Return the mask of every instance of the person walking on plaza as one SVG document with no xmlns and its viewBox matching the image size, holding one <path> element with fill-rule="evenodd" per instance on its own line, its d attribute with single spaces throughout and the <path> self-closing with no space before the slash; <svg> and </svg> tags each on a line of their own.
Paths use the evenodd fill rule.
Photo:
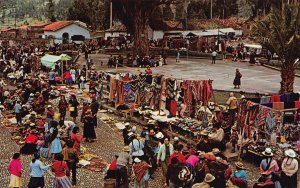
<svg viewBox="0 0 300 188">
<path fill-rule="evenodd" d="M 171 188 L 176 188 L 181 186 L 181 180 L 179 178 L 179 174 L 182 168 L 181 164 L 180 164 L 178 159 L 176 158 L 172 158 L 171 161 L 170 165 L 168 167 L 166 175 L 166 185 Z"/>
<path fill-rule="evenodd" d="M 72 185 L 76 185 L 77 180 L 76 177 L 77 172 L 76 171 L 77 168 L 76 165 L 79 160 L 78 156 L 75 149 L 73 147 L 74 144 L 72 140 L 68 140 L 65 147 L 62 152 L 64 157 L 64 161 L 66 162 L 69 169 L 72 173 Z"/>
<path fill-rule="evenodd" d="M 285 188 L 297 188 L 297 182 L 298 162 L 296 158 L 296 154 L 294 150 L 290 149 L 289 149 L 285 151 L 285 156 L 286 156 L 283 161 L 281 167 L 282 167 L 281 178 L 282 187 Z"/>
<path fill-rule="evenodd" d="M 235 77 L 233 83 L 235 89 L 240 89 L 242 75 L 239 70 L 240 69 L 236 69 Z"/>
<path fill-rule="evenodd" d="M 10 179 L 9 188 L 18 188 L 22 187 L 22 178 L 21 180 L 22 167 L 20 157 L 20 153 L 14 153 L 12 159 L 9 164 L 8 166 L 8 170 L 10 173 Z"/>
<path fill-rule="evenodd" d="M 80 152 L 80 146 L 82 139 L 82 137 L 79 133 L 79 126 L 78 128 L 77 126 L 73 128 L 71 136 L 71 139 L 74 143 L 73 147 L 79 156 Z"/>
<path fill-rule="evenodd" d="M 53 188 L 71 188 L 72 186 L 72 185 L 68 177 L 70 176 L 70 172 L 68 167 L 66 163 L 63 160 L 63 156 L 62 154 L 58 154 L 57 156 L 56 154 L 56 161 L 52 164 L 51 169 L 54 172 L 55 176 L 53 184 Z"/>
<path fill-rule="evenodd" d="M 69 100 L 70 110 L 70 116 L 73 117 L 73 122 L 76 123 L 76 119 L 78 115 L 78 108 L 79 102 L 78 102 L 76 97 L 73 93 L 71 96 L 70 102 Z"/>
<path fill-rule="evenodd" d="M 164 178 L 166 178 L 167 170 L 168 166 L 168 162 L 170 157 L 174 152 L 174 150 L 173 146 L 170 142 L 169 138 L 167 136 L 164 140 L 164 144 L 161 145 L 159 149 L 159 151 L 157 155 L 157 164 L 161 163 L 163 174 Z M 166 181 L 165 184 L 166 186 Z"/>
<path fill-rule="evenodd" d="M 17 121 L 17 125 L 21 125 L 22 119 L 21 115 L 21 111 L 22 107 L 19 100 L 17 100 L 15 105 L 14 108 L 15 116 Z"/>
<path fill-rule="evenodd" d="M 30 164 L 30 173 L 31 177 L 28 186 L 28 188 L 35 188 L 39 187 L 43 188 L 45 186 L 44 173 L 46 171 L 50 169 L 50 165 L 48 166 L 44 166 L 42 162 L 38 159 L 40 159 L 40 155 L 36 153 Z"/>
<path fill-rule="evenodd" d="M 58 104 L 58 105 L 60 116 L 60 120 L 64 121 L 65 120 L 66 112 L 68 105 L 67 101 L 66 100 L 64 95 L 62 95 L 60 96 L 60 100 Z"/>
<path fill-rule="evenodd" d="M 84 127 L 83 132 L 83 136 L 86 140 L 88 142 L 93 142 L 94 139 L 96 139 L 95 126 L 93 119 L 93 117 L 91 111 L 92 110 L 88 110 L 86 113 L 85 117 L 83 119 Z"/>
<path fill-rule="evenodd" d="M 212 57 L 212 64 L 215 64 L 217 55 L 216 49 L 215 51 L 214 49 L 211 55 Z"/>
<path fill-rule="evenodd" d="M 179 48 L 176 53 L 176 62 L 179 62 L 180 58 L 180 55 Z"/>
<path fill-rule="evenodd" d="M 129 188 L 128 172 L 127 168 L 129 167 L 127 166 L 132 164 L 132 158 L 129 154 L 130 150 L 130 147 L 129 146 L 125 146 L 123 149 L 123 151 L 118 155 L 116 171 L 116 187 L 121 188 Z"/>
<path fill-rule="evenodd" d="M 229 107 L 229 111 L 228 109 L 229 112 L 230 126 L 233 126 L 234 125 L 236 113 L 238 112 L 238 102 L 236 97 L 235 97 L 233 92 L 232 91 L 229 95 L 229 97 L 226 103 Z"/>
</svg>

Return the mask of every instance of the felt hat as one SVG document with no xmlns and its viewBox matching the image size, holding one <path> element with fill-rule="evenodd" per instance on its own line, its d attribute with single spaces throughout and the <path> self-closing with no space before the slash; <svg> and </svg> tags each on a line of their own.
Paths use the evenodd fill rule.
<svg viewBox="0 0 300 188">
<path fill-rule="evenodd" d="M 236 167 L 240 169 L 245 169 L 244 164 L 241 162 L 235 162 Z"/>
<path fill-rule="evenodd" d="M 125 126 L 130 126 L 130 124 L 131 123 L 127 122 L 126 121 Z"/>
<path fill-rule="evenodd" d="M 215 178 L 212 174 L 208 173 L 207 173 L 204 179 L 204 183 L 205 182 L 209 183 L 215 180 Z"/>
<path fill-rule="evenodd" d="M 216 106 L 214 110 L 216 112 L 220 112 L 222 110 L 218 107 L 220 106 Z"/>
<path fill-rule="evenodd" d="M 213 154 L 217 154 L 221 152 L 220 151 L 218 148 L 213 148 L 212 151 Z"/>
<path fill-rule="evenodd" d="M 129 152 L 130 151 L 130 147 L 128 146 L 124 146 L 123 151 L 125 152 Z"/>
<path fill-rule="evenodd" d="M 135 163 L 140 163 L 141 161 L 137 156 L 134 160 Z"/>
<path fill-rule="evenodd" d="M 29 123 L 31 124 L 28 126 L 33 127 L 35 126 L 35 123 Z"/>
<path fill-rule="evenodd" d="M 289 149 L 284 152 L 287 157 L 295 158 L 296 156 L 296 154 L 294 150 L 290 149 Z"/>
<path fill-rule="evenodd" d="M 264 152 L 261 153 L 265 156 L 273 156 L 272 149 L 270 148 L 266 148 Z"/>
<path fill-rule="evenodd" d="M 209 131 L 205 129 L 201 131 L 200 135 L 207 136 L 209 133 Z"/>
<path fill-rule="evenodd" d="M 179 141 L 179 138 L 178 137 L 174 137 L 173 140 L 175 141 Z"/>
<path fill-rule="evenodd" d="M 52 105 L 48 105 L 47 108 L 52 108 Z"/>
<path fill-rule="evenodd" d="M 164 134 L 163 136 L 162 132 L 158 132 L 155 136 L 156 138 L 160 139 L 164 138 Z"/>
</svg>

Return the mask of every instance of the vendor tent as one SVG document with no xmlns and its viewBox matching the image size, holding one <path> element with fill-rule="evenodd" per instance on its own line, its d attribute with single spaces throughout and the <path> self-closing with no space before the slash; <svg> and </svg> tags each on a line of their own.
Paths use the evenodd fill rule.
<svg viewBox="0 0 300 188">
<path fill-rule="evenodd" d="M 43 65 L 52 69 L 55 69 L 55 63 L 60 60 L 61 60 L 61 57 L 59 56 L 51 55 L 47 54 L 45 55 L 41 58 L 41 62 Z"/>
</svg>

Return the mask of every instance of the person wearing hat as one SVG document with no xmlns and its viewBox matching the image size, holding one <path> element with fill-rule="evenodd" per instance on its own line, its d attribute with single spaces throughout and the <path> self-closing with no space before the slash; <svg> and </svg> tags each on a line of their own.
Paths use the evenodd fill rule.
<svg viewBox="0 0 300 188">
<path fill-rule="evenodd" d="M 183 143 L 181 142 L 180 141 L 178 137 L 174 137 L 173 140 L 173 147 L 180 146 L 184 147 L 183 146 Z"/>
<path fill-rule="evenodd" d="M 116 187 L 129 187 L 129 183 L 127 169 L 128 165 L 131 165 L 132 163 L 132 158 L 129 154 L 130 150 L 130 147 L 128 146 L 124 146 L 123 151 L 118 154 L 117 164 L 116 171 Z"/>
<path fill-rule="evenodd" d="M 204 181 L 201 183 L 197 183 L 192 186 L 192 188 L 210 188 L 214 186 L 214 182 L 215 178 L 212 174 L 208 173 L 205 175 Z"/>
<path fill-rule="evenodd" d="M 275 172 L 279 171 L 279 167 L 276 160 L 274 159 L 273 158 L 272 148 L 266 148 L 264 152 L 262 152 L 262 153 L 265 158 L 265 159 L 262 160 L 260 164 L 260 172 L 261 176 L 258 180 L 258 183 L 255 184 L 254 187 L 262 187 L 267 186 L 271 184 L 273 185 L 280 182 L 276 181 L 278 180 L 277 175 L 275 175 Z"/>
<path fill-rule="evenodd" d="M 51 127 L 51 123 L 53 120 L 55 112 L 54 111 L 51 105 L 48 105 L 47 107 L 47 111 L 46 115 L 48 124 L 48 127 Z"/>
<path fill-rule="evenodd" d="M 20 153 L 23 154 L 33 154 L 37 152 L 37 148 L 36 150 L 38 138 L 36 134 L 36 131 L 35 130 L 31 130 L 29 134 L 29 136 L 28 134 L 25 140 L 25 145 L 20 149 Z"/>
<path fill-rule="evenodd" d="M 209 143 L 208 133 L 209 135 L 209 133 L 206 129 L 202 131 L 201 132 L 200 134 L 201 136 L 196 146 L 196 149 L 199 151 L 210 152 L 212 149 Z"/>
<path fill-rule="evenodd" d="M 141 188 L 148 187 L 148 181 L 150 177 L 149 174 L 149 164 L 144 161 L 143 161 L 137 157 L 134 159 L 134 163 L 132 167 L 132 172 L 134 179 L 134 187 L 137 188 Z"/>
<path fill-rule="evenodd" d="M 184 155 L 183 155 L 181 151 L 182 151 L 183 147 L 184 146 L 179 145 L 178 147 L 178 145 L 174 147 L 173 145 L 174 151 L 174 152 L 170 157 L 168 162 L 168 166 L 171 162 L 172 158 L 177 158 L 182 165 L 185 165 L 186 163 L 186 159 Z"/>
<path fill-rule="evenodd" d="M 128 135 L 131 130 L 130 124 L 131 123 L 127 122 L 123 125 L 125 125 L 125 127 L 122 131 L 123 138 L 124 142 L 124 145 L 129 145 L 130 141 L 128 138 Z"/>
<path fill-rule="evenodd" d="M 296 188 L 297 186 L 297 179 L 298 165 L 298 161 L 296 158 L 296 154 L 294 150 L 290 149 L 289 149 L 284 152 L 286 157 L 284 159 L 281 166 L 282 167 L 281 178 L 282 187 L 285 188 Z"/>
<path fill-rule="evenodd" d="M 243 163 L 241 162 L 237 162 L 235 163 L 236 169 L 236 170 L 232 175 L 231 179 L 230 179 L 233 184 L 236 185 L 241 188 L 247 188 L 248 176 Z"/>
<path fill-rule="evenodd" d="M 40 159 L 40 155 L 36 153 L 35 152 L 34 157 L 31 162 L 29 168 L 30 166 L 30 180 L 28 186 L 28 188 L 44 187 L 45 185 L 44 176 L 44 172 L 50 169 L 51 164 L 46 166 L 38 159 Z"/>
</svg>

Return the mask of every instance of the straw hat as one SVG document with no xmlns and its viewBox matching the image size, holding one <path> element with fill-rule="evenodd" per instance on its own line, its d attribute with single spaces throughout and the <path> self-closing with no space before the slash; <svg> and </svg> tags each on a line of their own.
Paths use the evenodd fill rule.
<svg viewBox="0 0 300 188">
<path fill-rule="evenodd" d="M 123 151 L 126 152 L 130 152 L 130 147 L 128 146 L 124 146 Z"/>
<path fill-rule="evenodd" d="M 296 154 L 294 150 L 290 149 L 289 149 L 284 152 L 287 157 L 295 158 L 296 156 Z"/>
<path fill-rule="evenodd" d="M 204 179 L 204 182 L 209 183 L 215 180 L 215 178 L 212 174 L 208 173 L 207 173 Z"/>
<path fill-rule="evenodd" d="M 273 156 L 272 149 L 270 148 L 266 148 L 264 152 L 261 153 L 265 156 Z"/>
<path fill-rule="evenodd" d="M 235 164 L 237 168 L 241 169 L 245 169 L 244 164 L 241 162 L 236 162 Z"/>
<path fill-rule="evenodd" d="M 209 130 L 208 132 L 205 128 L 203 131 L 201 131 L 200 135 L 207 136 L 209 134 Z"/>
</svg>

